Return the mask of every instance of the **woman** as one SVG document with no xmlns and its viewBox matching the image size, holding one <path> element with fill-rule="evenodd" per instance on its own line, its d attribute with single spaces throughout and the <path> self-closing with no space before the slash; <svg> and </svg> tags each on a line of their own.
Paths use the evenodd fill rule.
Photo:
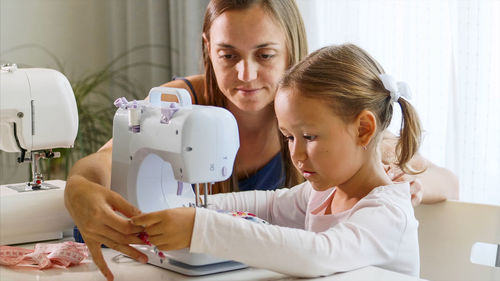
<svg viewBox="0 0 500 281">
<path fill-rule="evenodd" d="M 237 1 L 212 0 L 206 9 L 202 43 L 205 75 L 186 77 L 192 87 L 181 80 L 172 81 L 164 86 L 187 88 L 200 104 L 207 104 L 223 106 L 232 112 L 238 123 L 240 138 L 240 147 L 235 162 L 233 177 L 228 181 L 217 186 L 216 191 L 223 192 L 257 188 L 264 189 L 285 186 L 290 187 L 301 181 L 287 158 L 289 154 L 282 145 L 273 108 L 273 101 L 279 80 L 284 71 L 307 55 L 307 50 L 304 25 L 295 2 L 288 0 L 259 0 Z M 112 142 L 108 141 L 99 151 L 80 160 L 73 166 L 68 177 L 65 193 L 65 205 L 79 229 L 92 255 L 94 262 L 110 281 L 113 277 L 103 258 L 100 248 L 102 243 L 144 263 L 146 256 L 128 245 L 142 243 L 135 235 L 143 229 L 132 224 L 129 220 L 114 213 L 117 211 L 128 217 L 140 214 L 139 210 L 119 195 L 109 189 L 111 177 Z M 439 190 L 436 197 L 426 198 L 427 190 L 434 190 L 434 186 L 449 186 L 448 180 L 455 177 L 448 172 L 444 174 L 436 167 L 430 165 L 426 172 L 417 178 L 405 179 L 413 181 L 414 195 L 418 202 L 422 194 L 429 202 L 446 198 L 445 192 Z M 389 142 L 381 148 L 394 151 L 394 145 Z M 415 163 L 421 168 L 424 159 L 416 159 Z M 434 179 L 446 181 L 448 185 L 442 185 Z M 402 175 L 396 173 L 394 179 Z M 420 189 L 425 182 L 425 189 Z"/>
<path fill-rule="evenodd" d="M 213 0 L 208 5 L 205 16 L 202 44 L 205 68 L 205 75 L 186 77 L 192 87 L 181 80 L 172 81 L 163 86 L 187 88 L 197 103 L 223 106 L 232 112 L 238 123 L 240 138 L 240 148 L 237 155 L 232 179 L 215 187 L 215 191 L 224 192 L 245 189 L 274 189 L 278 187 L 295 185 L 300 179 L 296 173 L 283 173 L 284 170 L 295 171 L 288 161 L 283 161 L 281 155 L 288 155 L 288 151 L 283 151 L 272 102 L 281 76 L 289 67 L 307 55 L 307 46 L 304 26 L 295 2 L 287 0 L 257 1 L 219 1 Z M 143 229 L 132 225 L 127 219 L 117 215 L 116 210 L 128 217 L 139 214 L 138 210 L 119 195 L 109 190 L 111 175 L 111 160 L 112 142 L 108 141 L 99 151 L 80 160 L 71 169 L 65 193 L 65 203 L 91 252 L 95 263 L 107 278 L 111 281 L 112 275 L 103 258 L 100 249 L 101 243 L 141 261 L 146 261 L 146 256 L 128 245 L 142 243 L 135 235 Z"/>
<path fill-rule="evenodd" d="M 205 74 L 193 76 L 165 84 L 164 86 L 187 88 L 193 96 L 193 100 L 200 104 L 216 105 L 226 108 L 233 113 L 238 123 L 240 139 L 240 147 L 235 162 L 235 172 L 230 180 L 215 186 L 214 192 L 224 192 L 257 189 L 274 189 L 285 186 L 293 186 L 301 180 L 297 173 L 285 173 L 281 163 L 289 163 L 283 155 L 287 155 L 286 146 L 281 146 L 274 110 L 272 104 L 278 82 L 284 71 L 307 55 L 307 44 L 303 22 L 294 1 L 241 1 L 237 4 L 232 3 L 237 1 L 211 1 L 207 8 L 204 21 L 202 46 Z M 294 171 L 291 166 L 287 166 L 286 170 Z"/>
</svg>

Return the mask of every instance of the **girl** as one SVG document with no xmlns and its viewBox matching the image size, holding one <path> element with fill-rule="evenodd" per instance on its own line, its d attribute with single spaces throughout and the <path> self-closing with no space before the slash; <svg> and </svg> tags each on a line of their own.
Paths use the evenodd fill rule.
<svg viewBox="0 0 500 281">
<path fill-rule="evenodd" d="M 200 252 L 295 276 L 306 277 L 322 276 L 372 265 L 414 276 L 419 275 L 419 253 L 416 221 L 410 199 L 410 187 L 408 183 L 394 184 L 385 172 L 378 149 L 382 134 L 392 119 L 393 103 L 398 103 L 402 110 L 403 120 L 397 150 L 397 163 L 402 170 L 410 174 L 418 173 L 407 164 L 418 149 L 420 141 L 420 125 L 415 111 L 405 98 L 410 98 L 405 83 L 397 83 L 383 71 L 376 61 L 358 47 L 349 44 L 324 48 L 313 53 L 286 73 L 280 85 L 275 101 L 275 107 L 279 128 L 287 141 L 294 167 L 308 180 L 292 188 L 273 191 L 251 191 L 210 196 L 209 201 L 215 209 L 250 211 L 273 225 L 261 224 L 225 215 L 208 209 L 180 208 L 139 215 L 131 219 L 134 224 L 145 227 L 151 242 L 164 251 L 190 247 L 190 252 Z"/>
</svg>

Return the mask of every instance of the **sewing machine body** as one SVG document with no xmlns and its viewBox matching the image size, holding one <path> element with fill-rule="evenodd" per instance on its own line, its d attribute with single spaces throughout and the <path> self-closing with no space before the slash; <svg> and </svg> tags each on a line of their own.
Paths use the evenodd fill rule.
<svg viewBox="0 0 500 281">
<path fill-rule="evenodd" d="M 13 153 L 19 153 L 18 162 L 31 162 L 32 174 L 31 182 L 4 185 L 0 185 L 0 245 L 32 242 L 62 238 L 63 232 L 73 227 L 73 221 L 64 206 L 64 181 L 58 180 L 45 182 L 43 177 L 38 168 L 38 159 L 58 157 L 58 153 L 50 150 L 54 148 L 67 148 L 72 147 L 76 137 L 78 128 L 78 114 L 75 98 L 70 83 L 62 73 L 51 69 L 34 68 L 18 69 L 16 65 L 1 65 L 0 82 L 0 150 Z"/>
<path fill-rule="evenodd" d="M 69 82 L 65 76 L 59 72 L 51 69 L 31 68 L 18 70 L 16 65 L 12 67 L 2 67 L 0 79 L 0 150 L 8 152 L 21 152 L 20 148 L 30 151 L 34 151 L 55 148 L 72 147 L 78 130 L 78 115 L 75 98 Z"/>
<path fill-rule="evenodd" d="M 191 105 L 190 95 L 185 90 L 169 88 L 153 88 L 150 94 L 150 102 L 144 101 L 138 102 L 133 109 L 124 107 L 118 109 L 113 120 L 113 151 L 111 188 L 144 212 L 150 212 L 177 207 L 197 205 L 192 184 L 211 183 L 226 180 L 232 173 L 232 168 L 239 145 L 239 138 L 236 120 L 230 112 L 220 107 Z M 136 248 L 148 254 L 150 263 L 188 275 L 201 275 L 247 267 L 240 263 L 223 260 L 203 254 L 190 254 L 187 249 L 165 252 L 169 261 L 162 261 L 144 246 L 136 245 Z M 175 94 L 179 99 L 180 106 L 166 122 L 163 109 L 173 108 L 173 103 L 162 102 L 160 93 Z M 138 120 L 136 114 L 141 115 Z"/>
<path fill-rule="evenodd" d="M 26 183 L 0 185 L 0 245 L 7 245 L 40 241 L 59 239 L 63 238 L 63 232 L 67 231 L 71 231 L 74 225 L 73 221 L 64 206 L 64 189 L 66 182 L 62 180 L 49 180 L 44 182 L 42 188 L 38 190 L 23 190 Z"/>
</svg>

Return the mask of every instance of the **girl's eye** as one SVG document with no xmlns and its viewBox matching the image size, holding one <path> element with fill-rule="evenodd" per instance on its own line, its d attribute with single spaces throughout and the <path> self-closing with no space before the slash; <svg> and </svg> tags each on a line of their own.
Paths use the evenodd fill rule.
<svg viewBox="0 0 500 281">
<path fill-rule="evenodd" d="M 306 135 L 302 136 L 308 141 L 313 141 L 318 137 L 316 136 Z"/>
<path fill-rule="evenodd" d="M 285 136 L 284 134 L 284 138 L 286 142 L 294 141 L 292 140 L 294 139 L 293 136 Z"/>
</svg>

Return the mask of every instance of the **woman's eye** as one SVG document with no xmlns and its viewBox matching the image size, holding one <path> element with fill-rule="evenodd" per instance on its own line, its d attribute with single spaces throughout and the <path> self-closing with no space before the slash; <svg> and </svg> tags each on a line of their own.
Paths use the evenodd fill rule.
<svg viewBox="0 0 500 281">
<path fill-rule="evenodd" d="M 304 135 L 304 139 L 306 139 L 308 141 L 314 141 L 316 138 L 316 136 L 306 135 Z"/>
<path fill-rule="evenodd" d="M 291 140 L 292 142 L 294 138 L 292 137 L 294 136 L 284 136 L 285 141 L 290 142 Z"/>
<path fill-rule="evenodd" d="M 219 58 L 222 59 L 227 60 L 231 60 L 237 57 L 236 56 L 236 55 L 230 53 L 226 53 L 222 52 L 220 53 L 219 54 Z"/>
<path fill-rule="evenodd" d="M 276 55 L 272 54 L 261 54 L 260 57 L 261 59 L 268 60 L 274 57 Z"/>
</svg>

